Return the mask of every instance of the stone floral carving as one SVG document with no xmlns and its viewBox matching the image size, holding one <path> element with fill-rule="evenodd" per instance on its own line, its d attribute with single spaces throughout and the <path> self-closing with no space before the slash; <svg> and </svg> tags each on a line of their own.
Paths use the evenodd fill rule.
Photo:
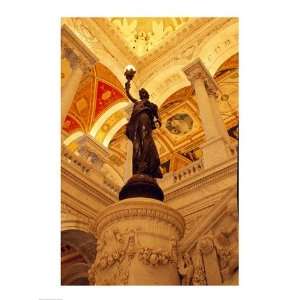
<svg viewBox="0 0 300 300">
<path fill-rule="evenodd" d="M 201 238 L 198 242 L 196 247 L 204 254 L 206 255 L 212 252 L 214 248 L 214 244 L 212 239 L 208 237 Z"/>
<path fill-rule="evenodd" d="M 168 251 L 160 249 L 154 250 L 155 249 L 145 248 L 141 248 L 138 254 L 139 261 L 140 259 L 144 264 L 148 265 L 157 266 L 161 265 L 165 265 L 171 262 L 171 255 Z"/>
<path fill-rule="evenodd" d="M 190 285 L 193 277 L 194 272 L 194 268 L 190 255 L 187 253 L 185 253 L 181 258 L 178 263 L 178 270 L 179 274 L 183 277 L 182 280 L 182 285 Z"/>
<path fill-rule="evenodd" d="M 168 209 L 159 203 L 153 203 L 149 204 L 148 200 L 139 200 L 135 201 L 133 200 L 130 202 L 123 202 L 118 206 L 118 210 L 115 206 L 108 207 L 103 214 L 99 214 L 98 219 L 95 223 L 95 227 L 93 231 L 97 232 L 99 230 L 96 228 L 103 228 L 107 227 L 111 224 L 117 220 L 125 219 L 133 217 L 149 217 L 154 220 L 158 219 L 162 222 L 173 225 L 177 232 L 178 238 L 182 238 L 183 236 L 185 226 L 185 222 L 182 216 L 180 216 L 175 210 L 175 212 Z M 148 206 L 147 208 L 143 207 L 147 204 Z"/>
<path fill-rule="evenodd" d="M 179 275 L 177 272 L 177 240 L 182 237 L 184 230 L 185 222 L 181 215 L 175 211 L 162 204 L 147 200 L 135 200 L 133 199 L 115 204 L 109 207 L 102 213 L 98 215 L 94 228 L 95 235 L 97 236 L 97 256 L 90 270 L 90 277 L 91 283 L 98 285 L 119 284 L 133 284 L 136 282 L 149 282 L 149 284 L 159 282 L 179 284 Z M 145 276 L 138 277 L 136 273 L 139 269 L 144 269 Z M 151 275 L 147 274 L 152 268 Z M 168 234 L 163 233 L 168 230 Z"/>
<path fill-rule="evenodd" d="M 206 280 L 206 276 L 205 271 L 203 267 L 204 266 L 197 266 L 199 267 L 195 267 L 195 268 L 192 280 L 192 284 L 195 285 L 205 285 L 207 284 Z"/>
</svg>

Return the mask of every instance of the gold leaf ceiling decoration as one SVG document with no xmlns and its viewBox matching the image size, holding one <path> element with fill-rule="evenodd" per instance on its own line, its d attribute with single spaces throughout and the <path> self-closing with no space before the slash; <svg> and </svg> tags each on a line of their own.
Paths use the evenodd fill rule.
<svg viewBox="0 0 300 300">
<path fill-rule="evenodd" d="M 187 22 L 189 18 L 185 17 L 159 18 L 147 17 L 135 18 L 120 18 L 109 18 L 112 23 L 120 32 L 125 41 L 134 52 L 138 56 L 142 56 L 163 42 L 166 37 L 171 33 L 175 31 L 180 27 Z"/>
</svg>

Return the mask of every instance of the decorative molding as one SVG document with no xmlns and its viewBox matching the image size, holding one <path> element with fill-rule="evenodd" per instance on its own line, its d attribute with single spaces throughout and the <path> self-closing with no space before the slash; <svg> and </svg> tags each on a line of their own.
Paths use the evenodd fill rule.
<svg viewBox="0 0 300 300">
<path fill-rule="evenodd" d="M 85 46 L 72 32 L 67 25 L 63 25 L 61 31 L 62 55 L 66 57 L 70 61 L 72 69 L 78 66 L 84 71 L 88 70 L 98 61 L 95 55 L 85 47 Z"/>
<path fill-rule="evenodd" d="M 185 67 L 184 66 L 183 71 L 186 75 L 189 81 L 191 81 L 192 85 L 194 85 L 195 81 L 199 79 L 204 81 L 205 86 L 206 90 L 208 94 L 209 95 L 213 95 L 219 93 L 219 89 L 215 81 L 209 72 L 206 67 L 200 59 L 201 58 L 198 58 Z"/>
<path fill-rule="evenodd" d="M 142 199 L 136 199 L 132 198 L 129 200 L 124 200 L 118 203 L 112 205 L 108 207 L 98 215 L 97 220 L 97 224 L 94 230 L 96 232 L 101 232 L 109 225 L 124 218 L 138 218 L 140 217 L 145 218 L 149 217 L 155 219 L 160 222 L 164 222 L 171 225 L 175 228 L 178 233 L 178 237 L 182 238 L 184 233 L 185 223 L 184 218 L 176 211 L 170 208 L 164 204 L 157 201 Z"/>
<path fill-rule="evenodd" d="M 203 187 L 205 185 L 214 183 L 221 180 L 226 177 L 236 175 L 237 173 L 237 161 L 235 158 L 229 165 L 222 168 L 218 170 L 216 165 L 216 171 L 212 171 L 207 174 L 207 170 L 203 169 L 203 174 L 199 173 L 199 178 L 192 178 L 193 180 L 192 182 L 188 181 L 191 177 L 186 179 L 186 181 L 180 182 L 180 185 L 176 186 L 177 185 L 171 185 L 164 188 L 166 202 L 172 199 L 172 200 L 187 193 L 191 191 L 191 190 L 196 191 Z"/>
</svg>

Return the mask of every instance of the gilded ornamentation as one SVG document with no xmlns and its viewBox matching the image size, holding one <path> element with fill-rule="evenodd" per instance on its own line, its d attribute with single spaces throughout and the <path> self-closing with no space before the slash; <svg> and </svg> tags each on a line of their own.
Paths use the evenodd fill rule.
<svg viewBox="0 0 300 300">
<path fill-rule="evenodd" d="M 137 56 L 142 56 L 146 54 L 159 44 L 171 33 L 175 31 L 180 27 L 186 22 L 188 18 L 112 18 L 111 22 L 115 25 L 122 35 L 129 47 L 134 51 Z"/>
</svg>

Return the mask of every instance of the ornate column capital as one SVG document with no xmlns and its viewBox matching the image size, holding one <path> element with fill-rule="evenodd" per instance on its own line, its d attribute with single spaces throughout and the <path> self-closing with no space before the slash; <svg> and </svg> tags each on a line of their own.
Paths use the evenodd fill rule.
<svg viewBox="0 0 300 300">
<path fill-rule="evenodd" d="M 70 62 L 72 70 L 73 69 L 79 66 L 82 70 L 84 72 L 90 69 L 97 61 L 95 55 L 88 50 L 83 44 L 71 31 L 66 25 L 63 25 L 61 31 L 61 39 L 62 57 L 66 57 Z"/>
<path fill-rule="evenodd" d="M 199 79 L 203 80 L 208 95 L 217 95 L 218 90 L 219 92 L 218 86 L 205 66 L 199 58 L 195 60 L 190 64 L 183 68 L 183 71 L 187 77 L 190 82 L 191 82 L 193 86 L 195 82 L 198 78 Z"/>
</svg>

